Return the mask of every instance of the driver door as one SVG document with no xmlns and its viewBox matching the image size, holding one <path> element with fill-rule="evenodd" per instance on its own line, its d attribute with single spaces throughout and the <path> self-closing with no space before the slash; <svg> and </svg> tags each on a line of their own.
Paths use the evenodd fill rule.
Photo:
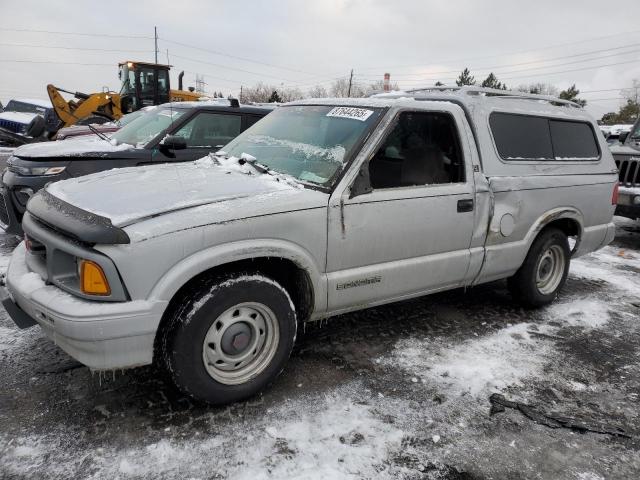
<svg viewBox="0 0 640 480">
<path fill-rule="evenodd" d="M 461 142 L 456 119 L 451 112 L 401 111 L 397 116 L 373 154 L 364 164 L 364 171 L 369 177 L 372 191 L 352 197 L 350 185 L 339 192 L 337 188 L 330 201 L 327 265 L 329 311 L 335 312 L 406 298 L 462 285 L 470 262 L 470 245 L 474 221 L 474 186 L 468 145 Z"/>
</svg>

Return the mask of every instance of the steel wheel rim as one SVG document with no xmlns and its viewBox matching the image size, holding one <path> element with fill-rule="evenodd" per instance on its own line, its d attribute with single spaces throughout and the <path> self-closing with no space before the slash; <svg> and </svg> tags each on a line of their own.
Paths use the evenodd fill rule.
<svg viewBox="0 0 640 480">
<path fill-rule="evenodd" d="M 228 385 L 235 385 L 244 383 L 258 375 L 268 366 L 276 353 L 279 342 L 279 326 L 275 315 L 270 308 L 263 304 L 255 302 L 245 302 L 234 306 L 228 309 L 216 318 L 205 335 L 202 351 L 203 364 L 208 374 L 216 381 Z"/>
<path fill-rule="evenodd" d="M 566 259 L 563 251 L 561 247 L 557 245 L 553 245 L 546 249 L 543 253 L 538 261 L 536 272 L 536 287 L 541 294 L 546 295 L 553 293 L 561 283 L 564 273 Z"/>
</svg>

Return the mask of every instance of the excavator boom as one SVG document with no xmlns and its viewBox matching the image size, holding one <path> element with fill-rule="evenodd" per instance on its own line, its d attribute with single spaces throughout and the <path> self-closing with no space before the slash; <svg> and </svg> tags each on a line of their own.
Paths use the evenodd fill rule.
<svg viewBox="0 0 640 480">
<path fill-rule="evenodd" d="M 60 120 L 60 128 L 71 126 L 81 120 L 85 122 L 93 118 L 109 121 L 119 119 L 123 115 L 120 105 L 120 95 L 112 92 L 105 92 L 89 94 L 85 94 L 78 92 L 69 92 L 49 84 L 47 87 L 47 91 L 55 111 Z M 60 92 L 71 93 L 74 95 L 74 99 L 68 101 L 63 98 Z"/>
</svg>

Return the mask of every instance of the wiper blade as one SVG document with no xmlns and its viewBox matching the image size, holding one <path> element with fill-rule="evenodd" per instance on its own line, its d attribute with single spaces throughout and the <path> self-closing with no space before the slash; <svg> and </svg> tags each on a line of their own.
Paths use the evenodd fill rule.
<svg viewBox="0 0 640 480">
<path fill-rule="evenodd" d="M 111 143 L 111 142 L 110 138 L 105 135 L 97 130 L 97 129 L 90 124 L 87 124 L 88 128 L 96 135 L 103 140 L 108 142 Z"/>
<path fill-rule="evenodd" d="M 243 153 L 238 161 L 240 165 L 244 165 L 246 163 L 250 164 L 254 168 L 260 173 L 268 173 L 271 169 L 267 166 L 259 163 L 256 158 L 249 154 Z"/>
</svg>

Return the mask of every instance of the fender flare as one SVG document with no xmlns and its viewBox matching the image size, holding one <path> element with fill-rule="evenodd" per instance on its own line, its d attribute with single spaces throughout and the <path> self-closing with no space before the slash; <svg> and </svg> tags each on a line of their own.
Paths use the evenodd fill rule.
<svg viewBox="0 0 640 480">
<path fill-rule="evenodd" d="M 327 307 L 326 276 L 321 272 L 311 254 L 301 246 L 287 241 L 267 238 L 246 240 L 217 245 L 197 252 L 183 259 L 171 267 L 153 287 L 148 298 L 159 301 L 170 301 L 182 286 L 199 274 L 216 267 L 242 260 L 261 258 L 278 258 L 290 260 L 307 273 L 309 277 L 313 291 L 314 304 L 313 311 L 318 312 L 325 311 Z"/>
<path fill-rule="evenodd" d="M 573 207 L 557 207 L 543 213 L 534 223 L 526 234 L 525 239 L 527 246 L 527 254 L 535 239 L 542 230 L 548 225 L 557 220 L 564 219 L 574 220 L 578 226 L 578 233 L 575 245 L 572 250 L 572 253 L 578 250 L 584 230 L 584 218 L 582 212 Z"/>
</svg>

